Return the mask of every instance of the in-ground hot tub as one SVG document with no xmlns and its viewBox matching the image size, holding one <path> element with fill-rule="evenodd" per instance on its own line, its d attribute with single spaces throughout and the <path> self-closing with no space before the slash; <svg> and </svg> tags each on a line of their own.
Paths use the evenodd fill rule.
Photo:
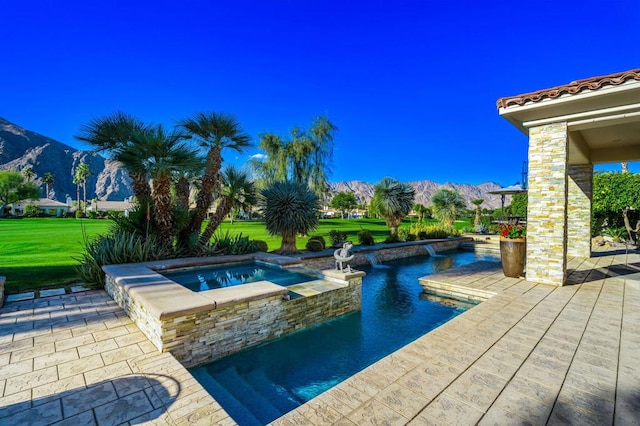
<svg viewBox="0 0 640 426">
<path fill-rule="evenodd" d="M 187 367 L 195 366 L 221 357 L 245 348 L 325 321 L 355 310 L 359 310 L 361 305 L 361 287 L 363 272 L 342 273 L 334 270 L 318 271 L 316 280 L 293 283 L 286 287 L 265 279 L 239 285 L 194 291 L 161 274 L 169 270 L 215 265 L 224 269 L 226 265 L 242 262 L 258 262 L 282 269 L 302 266 L 298 259 L 264 253 L 250 255 L 179 259 L 142 263 L 104 266 L 106 290 L 159 350 L 170 352 Z"/>
</svg>

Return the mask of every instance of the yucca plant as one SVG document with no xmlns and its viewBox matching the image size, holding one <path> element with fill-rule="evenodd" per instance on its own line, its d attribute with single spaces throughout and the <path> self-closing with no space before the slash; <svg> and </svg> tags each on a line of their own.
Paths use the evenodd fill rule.
<svg viewBox="0 0 640 426">
<path fill-rule="evenodd" d="M 282 237 L 281 247 L 274 252 L 282 254 L 297 253 L 296 240 L 296 234 L 307 234 L 318 227 L 319 198 L 307 185 L 286 181 L 284 182 L 277 182 L 262 190 L 259 205 L 265 220 L 267 231 L 272 235 L 278 235 Z"/>
<path fill-rule="evenodd" d="M 385 220 L 387 225 L 390 229 L 390 237 L 389 241 L 394 241 L 398 240 L 398 227 L 402 221 L 412 209 L 415 195 L 415 191 L 411 185 L 400 182 L 392 178 L 385 177 L 374 186 L 374 195 L 371 202 L 373 209 L 381 215 Z"/>
</svg>

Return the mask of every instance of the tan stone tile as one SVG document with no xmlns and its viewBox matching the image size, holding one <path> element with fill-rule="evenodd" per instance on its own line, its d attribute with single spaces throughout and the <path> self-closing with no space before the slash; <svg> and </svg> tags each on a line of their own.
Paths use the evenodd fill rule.
<svg viewBox="0 0 640 426">
<path fill-rule="evenodd" d="M 133 373 L 129 366 L 126 362 L 123 361 L 118 363 L 106 366 L 88 370 L 89 371 L 84 372 L 84 377 L 87 385 L 100 382 L 104 380 L 107 380 L 122 376 L 128 375 Z M 81 358 L 81 360 L 85 360 L 88 358 Z M 98 357 L 100 355 L 94 355 Z"/>
<path fill-rule="evenodd" d="M 509 380 L 473 367 L 461 375 L 458 379 L 445 389 L 444 393 L 449 395 L 477 408 L 483 411 L 487 410 L 504 387 Z"/>
<path fill-rule="evenodd" d="M 142 391 L 117 399 L 95 408 L 94 411 L 98 424 L 119 424 L 141 416 L 154 410 L 143 391 Z"/>
<path fill-rule="evenodd" d="M 613 358 L 603 358 L 591 353 L 580 350 L 576 352 L 574 360 L 582 362 L 593 366 L 611 370 L 616 372 L 618 368 L 617 361 L 617 357 Z"/>
<path fill-rule="evenodd" d="M 391 383 L 389 379 L 379 374 L 372 371 L 363 371 L 346 380 L 348 384 L 358 389 L 371 396 L 375 395 L 379 391 Z"/>
<path fill-rule="evenodd" d="M 177 423 L 169 415 L 164 408 L 160 408 L 142 415 L 131 420 L 128 424 L 134 425 L 143 424 L 146 426 L 157 426 L 176 425 Z M 198 421 L 200 419 L 194 419 L 194 421 L 190 421 L 190 419 L 186 419 L 186 424 L 193 425 L 206 425 L 221 424 L 211 419 L 205 418 L 205 423 Z M 211 422 L 207 423 L 208 420 L 212 420 Z"/>
<path fill-rule="evenodd" d="M 343 416 L 348 415 L 353 409 L 353 408 L 337 398 L 328 392 L 325 392 L 320 395 L 316 397 L 313 401 L 320 403 L 332 408 Z"/>
<path fill-rule="evenodd" d="M 374 399 L 382 403 L 408 419 L 412 418 L 417 414 L 424 409 L 431 399 L 426 397 L 396 383 L 394 383 L 374 396 Z"/>
<path fill-rule="evenodd" d="M 66 362 L 78 359 L 78 354 L 76 348 L 71 348 L 69 349 L 60 351 L 47 355 L 45 355 L 34 358 L 34 370 L 38 370 L 44 368 L 57 365 Z"/>
<path fill-rule="evenodd" d="M 112 364 L 129 359 L 136 356 L 143 354 L 142 350 L 135 344 L 129 346 L 111 350 L 101 353 L 105 365 Z"/>
<path fill-rule="evenodd" d="M 47 343 L 54 342 L 60 340 L 64 340 L 73 337 L 70 330 L 62 330 L 64 331 L 59 331 L 44 335 L 34 337 L 34 345 L 36 346 Z"/>
<path fill-rule="evenodd" d="M 79 414 L 72 417 L 68 417 L 61 421 L 53 424 L 52 426 L 80 426 L 78 425 L 87 426 L 93 426 L 98 424 L 95 421 L 93 411 L 89 410 Z"/>
<path fill-rule="evenodd" d="M 4 395 L 5 386 L 6 382 L 6 379 L 2 379 L 4 380 L 0 380 L 0 397 L 3 397 Z"/>
<path fill-rule="evenodd" d="M 326 393 L 331 396 L 353 409 L 357 408 L 370 398 L 369 395 L 345 382 L 343 382 L 327 391 Z"/>
<path fill-rule="evenodd" d="M 419 413 L 415 418 L 410 421 L 407 425 L 414 426 L 449 426 L 449 424 L 441 420 L 436 419 L 432 417 L 423 411 L 423 412 Z"/>
<path fill-rule="evenodd" d="M 55 347 L 53 343 L 45 343 L 32 347 L 11 352 L 11 362 L 15 363 L 16 362 L 34 358 L 40 356 L 48 354 L 55 352 Z"/>
<path fill-rule="evenodd" d="M 95 341 L 99 341 L 103 340 L 110 339 L 129 334 L 129 330 L 124 326 L 119 326 L 114 328 L 113 328 L 102 331 L 93 332 L 92 334 L 95 340 Z"/>
<path fill-rule="evenodd" d="M 538 399 L 533 399 L 518 392 L 514 391 L 508 386 L 500 395 L 491 408 L 498 408 L 514 414 L 534 424 L 544 424 L 552 410 L 554 399 L 544 402 Z"/>
<path fill-rule="evenodd" d="M 288 413 L 284 416 L 271 422 L 271 426 L 313 426 L 312 422 L 301 414 L 297 409 L 293 411 Z"/>
<path fill-rule="evenodd" d="M 107 330 L 107 328 L 103 322 L 90 322 L 92 323 L 82 325 L 75 327 L 70 330 L 73 336 L 76 337 L 88 334 L 94 333 L 94 332 Z"/>
<path fill-rule="evenodd" d="M 91 334 L 87 334 L 68 339 L 57 341 L 55 343 L 56 351 L 62 351 L 67 349 L 74 348 L 88 344 L 94 342 L 93 336 Z"/>
<path fill-rule="evenodd" d="M 24 390 L 24 391 L 12 393 L 4 396 L 0 398 L 0 421 L 7 416 L 11 415 L 20 411 L 23 411 L 28 409 L 32 406 L 31 401 L 31 390 Z"/>
<path fill-rule="evenodd" d="M 21 361 L 3 366 L 0 370 L 0 380 L 5 379 L 23 374 L 28 373 L 33 371 L 33 360 L 27 359 L 28 360 Z"/>
<path fill-rule="evenodd" d="M 421 414 L 423 414 L 444 422 L 454 425 L 469 425 L 474 424 L 479 421 L 484 412 L 475 408 L 445 394 L 439 396 L 426 407 Z"/>
<path fill-rule="evenodd" d="M 6 386 L 5 395 L 18 392 L 40 386 L 58 380 L 58 377 L 56 367 L 47 368 L 15 376 L 7 379 Z"/>
<path fill-rule="evenodd" d="M 613 420 L 614 402 L 610 400 L 604 399 L 570 386 L 564 385 L 558 397 L 557 405 L 572 405 L 590 413 L 597 414 L 603 422 L 600 424 L 611 424 Z"/>
<path fill-rule="evenodd" d="M 138 331 L 133 333 L 129 332 L 128 334 L 121 336 L 115 338 L 116 343 L 121 347 L 128 346 L 134 344 L 143 342 L 147 342 L 148 340 L 142 332 Z"/>
<path fill-rule="evenodd" d="M 138 345 L 143 353 L 147 354 L 150 353 L 159 352 L 157 348 L 149 341 L 147 340 L 142 342 L 138 343 Z"/>
<path fill-rule="evenodd" d="M 478 424 L 478 426 L 502 426 L 506 425 L 515 426 L 534 426 L 536 423 L 523 419 L 516 415 L 495 406 L 492 406 L 482 418 Z"/>
<path fill-rule="evenodd" d="M 26 410 L 18 412 L 2 419 L 2 422 L 8 425 L 48 425 L 63 419 L 61 408 L 59 400 L 54 400 L 48 403 L 40 405 Z"/>
<path fill-rule="evenodd" d="M 595 413 L 586 411 L 573 404 L 566 400 L 562 401 L 559 400 L 555 405 L 553 409 L 547 424 L 551 426 L 558 425 L 569 425 L 594 426 L 599 426 L 607 424 L 612 424 L 614 418 L 608 414 L 610 413 Z"/>
<path fill-rule="evenodd" d="M 559 392 L 561 387 L 561 383 L 558 383 L 555 388 L 552 388 L 533 380 L 519 374 L 516 374 L 512 380 L 508 383 L 507 388 L 520 393 L 534 399 L 536 399 L 542 402 L 546 402 L 555 400 L 557 395 Z"/>
<path fill-rule="evenodd" d="M 58 373 L 61 379 L 63 378 L 72 376 L 100 368 L 104 365 L 101 357 L 98 354 L 60 364 L 57 365 Z"/>
<path fill-rule="evenodd" d="M 209 405 L 214 399 L 203 389 L 199 392 L 195 392 L 186 396 L 179 395 L 177 399 L 168 408 L 169 414 L 174 418 L 179 418 L 187 415 L 198 409 Z"/>
<path fill-rule="evenodd" d="M 114 339 L 109 339 L 77 347 L 78 353 L 81 359 L 82 358 L 119 348 L 116 342 Z"/>
<path fill-rule="evenodd" d="M 321 400 L 313 399 L 298 408 L 298 412 L 308 419 L 314 424 L 334 424 L 344 416 L 332 407 Z"/>
<path fill-rule="evenodd" d="M 11 353 L 7 353 L 3 354 L 0 354 L 0 366 L 2 366 L 6 365 L 10 363 L 11 355 Z"/>
<path fill-rule="evenodd" d="M 32 388 L 32 397 L 34 401 L 34 405 L 38 405 L 41 401 L 46 402 L 51 398 L 60 398 L 61 393 L 70 394 L 76 391 L 80 391 L 86 388 L 84 379 L 82 375 L 76 375 L 43 385 Z"/>
<path fill-rule="evenodd" d="M 13 341 L 11 335 L 4 336 L 10 340 L 7 342 L 0 344 L 0 354 L 8 353 L 22 349 L 31 348 L 35 345 L 33 343 L 34 339 L 30 338 Z"/>
<path fill-rule="evenodd" d="M 514 375 L 518 368 L 518 366 L 516 366 L 490 356 L 484 355 L 473 364 L 473 368 L 478 368 L 484 371 L 486 371 L 504 378 L 509 379 Z"/>
<path fill-rule="evenodd" d="M 407 419 L 390 408 L 374 400 L 370 400 L 349 414 L 348 419 L 358 425 L 373 424 L 396 425 L 403 425 L 407 423 Z"/>
</svg>

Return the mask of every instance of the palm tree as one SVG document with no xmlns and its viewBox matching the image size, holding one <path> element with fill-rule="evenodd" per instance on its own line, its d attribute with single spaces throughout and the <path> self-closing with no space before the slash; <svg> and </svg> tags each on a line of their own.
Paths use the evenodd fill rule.
<svg viewBox="0 0 640 426">
<path fill-rule="evenodd" d="M 76 197 L 77 203 L 76 218 L 81 217 L 83 213 L 81 204 L 80 195 L 80 187 L 81 181 L 78 175 L 74 174 L 72 183 L 76 184 L 76 189 L 77 195 Z"/>
<path fill-rule="evenodd" d="M 481 199 L 476 199 L 472 200 L 472 202 L 476 207 L 475 217 L 474 222 L 474 227 L 478 228 L 481 224 L 481 213 L 482 215 L 481 209 L 481 205 L 484 201 L 484 199 L 480 198 Z"/>
<path fill-rule="evenodd" d="M 86 181 L 89 175 L 93 174 L 92 173 L 89 167 L 86 163 L 82 162 L 77 167 L 75 171 L 74 179 L 78 181 L 82 185 L 83 189 L 83 212 L 86 208 L 87 204 L 86 187 Z"/>
<path fill-rule="evenodd" d="M 220 169 L 223 159 L 221 153 L 223 148 L 229 148 L 240 152 L 250 144 L 250 136 L 244 132 L 235 117 L 224 113 L 198 113 L 193 116 L 180 122 L 179 125 L 189 133 L 203 149 L 208 150 L 205 163 L 205 168 L 201 183 L 201 188 L 197 196 L 195 209 L 192 213 L 190 223 L 180 235 L 179 242 L 186 243 L 194 233 L 199 233 L 207 212 L 214 200 L 214 192 L 218 186 Z"/>
<path fill-rule="evenodd" d="M 43 177 L 42 181 L 46 186 L 46 193 L 45 198 L 49 198 L 50 189 L 50 185 L 51 185 L 55 182 L 55 178 L 53 174 L 49 172 L 46 172 Z"/>
<path fill-rule="evenodd" d="M 628 163 L 626 162 L 621 162 L 621 169 L 622 173 L 628 173 L 629 171 L 628 167 Z"/>
<path fill-rule="evenodd" d="M 423 221 L 426 213 L 427 211 L 427 207 L 422 204 L 418 203 L 417 203 L 413 205 L 413 209 L 415 213 L 419 215 L 419 221 Z"/>
<path fill-rule="evenodd" d="M 127 164 L 122 157 L 122 153 L 131 147 L 132 135 L 148 130 L 153 127 L 133 116 L 122 112 L 117 111 L 106 116 L 92 119 L 88 123 L 81 126 L 79 134 L 75 135 L 76 139 L 89 143 L 95 147 L 97 151 L 107 152 L 114 160 L 119 161 L 128 172 L 132 180 L 133 192 L 141 208 L 145 209 L 151 199 L 151 188 L 145 173 L 137 173 L 133 171 L 137 166 Z"/>
<path fill-rule="evenodd" d="M 339 129 L 330 122 L 328 118 L 323 116 L 319 116 L 314 119 L 314 123 L 310 130 L 311 138 L 313 145 L 311 168 L 309 174 L 309 185 L 319 196 L 327 189 L 328 175 L 330 172 L 329 163 L 333 154 L 333 143 L 335 132 Z"/>
<path fill-rule="evenodd" d="M 254 183 L 250 181 L 247 173 L 240 171 L 234 167 L 230 166 L 223 171 L 221 178 L 222 182 L 222 187 L 220 201 L 215 211 L 203 233 L 199 241 L 203 244 L 207 244 L 210 240 L 213 234 L 226 216 L 235 208 L 242 208 L 246 206 L 255 204 L 256 200 L 256 189 Z"/>
<path fill-rule="evenodd" d="M 35 177 L 36 174 L 33 170 L 32 166 L 26 166 L 22 169 L 22 173 L 28 183 L 29 182 Z"/>
<path fill-rule="evenodd" d="M 466 207 L 465 203 L 456 190 L 440 189 L 432 196 L 431 201 L 433 205 L 433 215 L 442 222 L 445 226 L 452 227 L 458 215 L 462 213 Z"/>
<path fill-rule="evenodd" d="M 153 181 L 152 190 L 152 197 L 154 208 L 153 221 L 157 228 L 163 243 L 171 244 L 173 233 L 173 212 L 171 188 L 173 173 L 193 167 L 194 163 L 198 163 L 197 152 L 182 141 L 187 137 L 181 132 L 166 132 L 163 126 L 159 125 L 154 127 L 132 133 L 129 146 L 120 152 L 120 157 L 131 169 L 135 173 L 147 176 Z"/>
<path fill-rule="evenodd" d="M 413 206 L 415 191 L 411 185 L 400 182 L 394 178 L 385 177 L 374 186 L 374 195 L 372 201 L 373 210 L 382 216 L 385 220 L 390 229 L 390 237 L 395 240 L 398 235 L 398 227 L 401 223 L 403 218 L 407 216 Z"/>
<path fill-rule="evenodd" d="M 272 235 L 278 235 L 282 237 L 281 248 L 275 252 L 283 254 L 297 253 L 296 240 L 296 234 L 307 234 L 318 226 L 319 197 L 309 189 L 309 185 L 286 181 L 284 182 L 277 182 L 262 190 L 259 202 L 264 218 L 267 231 Z"/>
</svg>

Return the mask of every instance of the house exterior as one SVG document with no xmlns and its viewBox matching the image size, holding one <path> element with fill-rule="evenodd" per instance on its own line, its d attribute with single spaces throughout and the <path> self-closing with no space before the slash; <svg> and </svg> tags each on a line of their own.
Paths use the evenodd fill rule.
<svg viewBox="0 0 640 426">
<path fill-rule="evenodd" d="M 105 213 L 111 211 L 116 211 L 123 212 L 126 217 L 130 210 L 138 204 L 128 199 L 123 200 L 125 201 L 109 201 L 93 200 L 87 207 L 87 211 L 92 211 L 101 212 Z"/>
<path fill-rule="evenodd" d="M 9 205 L 9 211 L 11 215 L 18 216 L 25 215 L 26 207 L 30 205 L 35 205 L 38 209 L 38 213 L 52 216 L 61 217 L 63 213 L 70 211 L 70 206 L 64 203 L 46 198 L 41 198 L 37 200 L 25 200 L 15 203 Z"/>
<path fill-rule="evenodd" d="M 528 194 L 528 215 L 526 273 L 528 281 L 559 285 L 567 284 L 567 260 L 573 257 L 589 258 L 591 254 L 591 213 L 593 170 L 594 164 L 640 161 L 640 68 L 629 71 L 575 81 L 568 84 L 525 94 L 498 99 L 497 104 L 499 114 L 529 137 L 528 164 L 529 189 Z"/>
</svg>

